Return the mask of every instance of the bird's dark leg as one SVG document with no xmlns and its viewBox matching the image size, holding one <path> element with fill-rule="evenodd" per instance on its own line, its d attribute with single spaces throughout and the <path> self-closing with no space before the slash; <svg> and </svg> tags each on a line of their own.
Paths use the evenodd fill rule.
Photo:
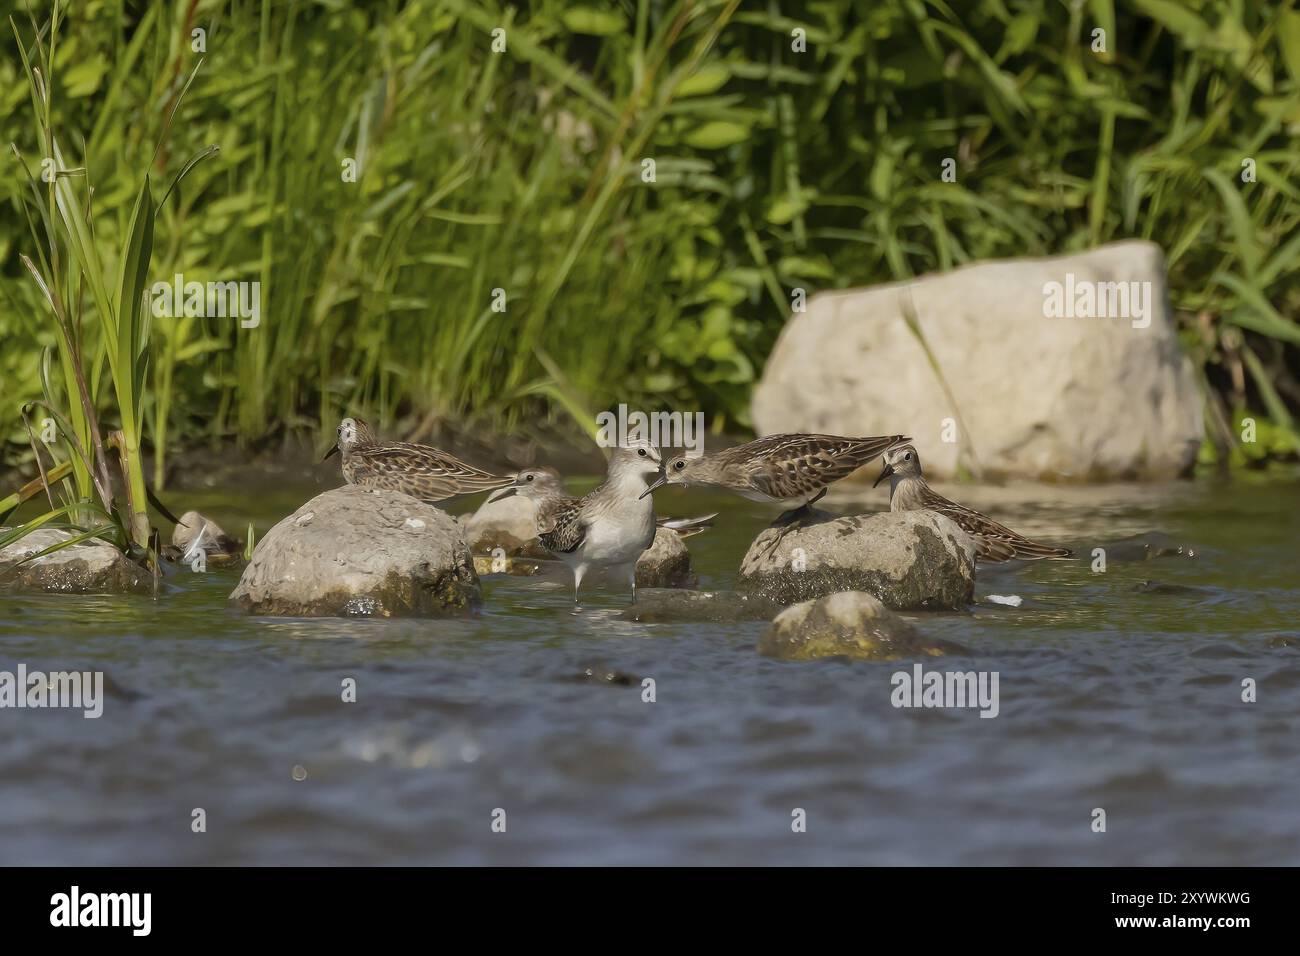
<svg viewBox="0 0 1300 956">
<path fill-rule="evenodd" d="M 787 534 L 803 526 L 804 521 L 813 514 L 813 505 L 825 495 L 827 490 L 824 486 L 815 496 L 807 500 L 803 505 L 785 512 L 776 519 L 772 526 L 780 529 L 772 544 L 762 555 L 761 561 L 767 561 L 777 549 Z"/>
</svg>

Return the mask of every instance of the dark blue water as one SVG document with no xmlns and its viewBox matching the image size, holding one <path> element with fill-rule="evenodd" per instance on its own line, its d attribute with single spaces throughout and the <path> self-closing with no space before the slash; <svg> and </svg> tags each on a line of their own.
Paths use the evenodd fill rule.
<svg viewBox="0 0 1300 956">
<path fill-rule="evenodd" d="M 238 572 L 176 573 L 162 599 L 0 596 L 0 668 L 104 670 L 113 687 L 98 721 L 60 710 L 0 710 L 0 864 L 547 863 L 592 864 L 1291 864 L 1300 860 L 1300 540 L 1295 479 L 1248 484 L 947 490 L 1019 529 L 1076 547 L 1082 559 L 979 571 L 976 594 L 1020 595 L 1020 608 L 979 603 L 967 613 L 908 616 L 925 634 L 961 642 L 971 655 L 924 662 L 926 667 L 999 672 L 1000 716 L 981 720 L 976 711 L 894 709 L 889 676 L 911 663 L 777 662 L 754 652 L 763 624 L 644 624 L 619 619 L 627 595 L 595 588 L 575 616 L 564 577 L 486 577 L 482 614 L 460 621 L 284 620 L 249 618 L 225 606 Z M 661 513 L 722 512 L 717 529 L 688 540 L 705 587 L 730 587 L 746 545 L 773 513 L 739 500 L 674 489 L 658 498 Z M 214 495 L 192 502 L 238 533 L 251 518 L 263 531 L 309 493 Z M 1194 551 L 1147 560 L 1125 540 L 1151 541 Z M 831 510 L 878 510 L 877 494 L 858 503 L 832 497 Z M 1092 547 L 1108 549 L 1106 572 L 1091 570 Z M 1258 702 L 1241 702 L 1242 679 L 1257 681 Z M 341 701 L 343 679 L 356 679 L 357 702 Z M 194 808 L 206 811 L 206 833 L 191 832 Z M 1094 808 L 1106 810 L 1106 833 L 1092 832 Z M 791 832 L 794 809 L 806 812 L 807 832 Z M 643 678 L 654 678 L 656 702 L 642 702 Z M 504 810 L 505 832 L 492 831 L 495 810 Z"/>
</svg>

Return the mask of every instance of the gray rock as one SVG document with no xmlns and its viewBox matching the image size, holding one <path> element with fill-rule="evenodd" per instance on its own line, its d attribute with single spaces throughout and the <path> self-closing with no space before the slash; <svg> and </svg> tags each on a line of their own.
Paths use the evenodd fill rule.
<svg viewBox="0 0 1300 956">
<path fill-rule="evenodd" d="M 636 565 L 636 582 L 638 588 L 667 588 L 692 586 L 698 580 L 692 570 L 690 556 L 686 546 L 676 531 L 659 527 L 656 532 L 653 543 L 638 559 Z"/>
<path fill-rule="evenodd" d="M 495 492 L 472 514 L 461 519 L 465 538 L 471 550 L 477 554 L 485 554 L 499 547 L 508 555 L 520 555 L 530 557 L 547 557 L 537 538 L 535 504 L 527 497 L 520 495 L 497 497 Z"/>
<path fill-rule="evenodd" d="M 782 610 L 782 605 L 760 595 L 731 591 L 704 591 L 669 588 L 651 588 L 638 591 L 637 604 L 620 614 L 620 619 L 652 623 L 693 622 L 723 623 L 746 620 L 769 620 Z"/>
<path fill-rule="evenodd" d="M 1172 477 L 1193 466 L 1203 435 L 1202 403 L 1193 366 L 1179 345 L 1167 299 L 1165 264 L 1159 246 L 1131 240 L 1056 258 L 984 262 L 910 282 L 817 295 L 787 323 L 752 398 L 752 418 L 760 434 L 809 431 L 856 435 L 908 433 L 916 440 L 930 478 L 954 477 L 961 464 L 978 474 L 1081 480 Z M 1110 313 L 1109 283 L 1149 283 L 1149 326 L 1133 327 L 1145 318 L 1048 316 L 1051 282 L 1076 290 L 1100 289 Z M 916 330 L 905 319 L 909 299 L 915 310 Z"/>
<path fill-rule="evenodd" d="M 463 611 L 481 602 L 481 591 L 470 552 L 455 521 L 440 509 L 398 492 L 365 489 L 349 485 L 320 494 L 281 521 L 261 539 L 230 600 L 246 612 L 267 615 L 314 616 L 383 616 L 434 615 Z"/>
<path fill-rule="evenodd" d="M 751 545 L 742 563 L 738 587 L 786 605 L 842 591 L 865 591 L 878 597 L 885 605 L 896 610 L 959 609 L 972 602 L 974 583 L 974 546 L 968 536 L 950 519 L 931 512 L 892 512 L 838 517 L 817 510 L 801 527 L 788 529 L 777 545 L 772 546 L 783 529 L 767 528 Z"/>
<path fill-rule="evenodd" d="M 758 641 L 759 654 L 786 660 L 809 660 L 842 655 L 854 659 L 884 661 L 961 652 L 961 648 L 949 642 L 927 640 L 912 626 L 888 609 L 873 595 L 859 591 L 845 591 L 797 604 L 779 614 Z"/>
<path fill-rule="evenodd" d="M 16 562 L 74 536 L 72 532 L 59 529 L 41 528 L 0 550 L 0 587 L 39 591 L 80 594 L 97 593 L 152 593 L 153 577 L 148 570 L 132 561 L 114 546 L 100 539 L 91 539 L 27 562 L 16 569 L 11 568 Z M 10 529 L 0 528 L 0 533 Z"/>
</svg>

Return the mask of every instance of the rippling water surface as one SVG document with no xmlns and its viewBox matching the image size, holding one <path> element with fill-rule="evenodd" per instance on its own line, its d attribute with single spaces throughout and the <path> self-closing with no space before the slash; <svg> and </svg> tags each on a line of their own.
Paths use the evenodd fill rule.
<svg viewBox="0 0 1300 956">
<path fill-rule="evenodd" d="M 890 675 L 911 663 L 775 662 L 754 652 L 763 624 L 642 624 L 620 619 L 627 595 L 597 588 L 575 616 L 563 577 L 485 577 L 482 614 L 455 622 L 249 619 L 225 605 L 237 571 L 173 574 L 164 599 L 0 595 L 0 668 L 104 670 L 110 685 L 102 719 L 57 710 L 0 710 L 0 864 L 548 863 L 571 864 L 1294 864 L 1300 860 L 1300 480 L 1282 479 L 1072 489 L 1033 485 L 947 490 L 1025 532 L 1108 555 L 1106 573 L 1093 573 L 1091 559 L 980 569 L 976 595 L 1021 595 L 1020 608 L 978 603 L 965 613 L 908 615 L 925 634 L 960 642 L 971 656 L 925 661 L 927 667 L 999 672 L 1000 714 L 892 708 Z M 656 495 L 661 514 L 721 510 L 718 527 L 689 541 L 703 587 L 731 588 L 744 548 L 774 512 L 731 498 L 677 489 Z M 262 532 L 312 492 L 289 489 L 266 495 L 208 494 L 185 500 L 236 532 L 252 519 Z M 830 510 L 879 510 L 884 496 L 865 493 L 830 497 Z M 1185 551 L 1149 561 L 1137 541 Z M 357 703 L 341 702 L 341 681 L 356 678 Z M 1242 703 L 1241 681 L 1258 681 L 1258 702 Z M 1093 808 L 1106 809 L 1107 833 L 1092 833 Z M 191 833 L 191 812 L 206 810 L 207 833 Z M 657 701 L 642 703 L 642 678 L 654 677 Z M 793 809 L 807 812 L 807 833 L 792 833 Z M 506 833 L 491 830 L 496 809 L 505 810 Z"/>
</svg>

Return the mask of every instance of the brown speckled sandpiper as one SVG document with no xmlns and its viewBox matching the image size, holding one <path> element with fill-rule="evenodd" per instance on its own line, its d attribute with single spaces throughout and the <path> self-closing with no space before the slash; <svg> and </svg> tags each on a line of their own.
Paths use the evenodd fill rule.
<svg viewBox="0 0 1300 956">
<path fill-rule="evenodd" d="M 343 477 L 348 484 L 398 491 L 428 502 L 439 502 L 456 496 L 504 487 L 514 482 L 514 476 L 497 475 L 474 467 L 446 452 L 431 446 L 405 442 L 381 441 L 371 427 L 361 419 L 344 417 L 337 430 L 337 443 L 325 456 L 341 453 Z"/>
<path fill-rule="evenodd" d="M 910 444 L 904 444 L 888 450 L 884 457 L 884 468 L 874 484 L 889 479 L 891 511 L 930 510 L 948 517 L 959 525 L 975 542 L 979 560 L 999 562 L 1015 559 L 1064 558 L 1072 556 L 1072 550 L 1052 547 L 1032 541 L 980 513 L 955 503 L 932 490 L 924 478 L 918 451 Z"/>
</svg>

